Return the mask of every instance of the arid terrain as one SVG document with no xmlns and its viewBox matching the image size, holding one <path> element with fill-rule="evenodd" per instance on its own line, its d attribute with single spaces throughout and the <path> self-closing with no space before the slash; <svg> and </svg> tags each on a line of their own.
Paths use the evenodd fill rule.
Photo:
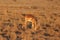
<svg viewBox="0 0 60 40">
<path fill-rule="evenodd" d="M 0 0 L 0 40 L 60 40 L 60 0 Z M 27 21 L 30 20 L 32 21 Z"/>
</svg>

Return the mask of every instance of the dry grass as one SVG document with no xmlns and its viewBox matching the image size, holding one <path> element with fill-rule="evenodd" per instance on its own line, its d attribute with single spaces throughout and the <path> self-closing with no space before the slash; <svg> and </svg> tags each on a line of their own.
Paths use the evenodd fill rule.
<svg viewBox="0 0 60 40">
<path fill-rule="evenodd" d="M 13 40 L 60 40 L 60 0 L 0 0 L 0 40 L 10 40 L 8 39 Z M 30 16 L 33 20 L 34 19 L 35 28 L 30 29 L 28 28 L 26 27 L 28 26 L 24 26 L 24 24 L 26 20 L 25 21 L 25 16 L 22 14 L 27 14 L 25 15 L 29 14 L 35 17 L 33 18 Z M 37 28 L 36 29 L 36 30 L 33 29 Z M 29 20 L 28 16 L 27 17 Z"/>
</svg>

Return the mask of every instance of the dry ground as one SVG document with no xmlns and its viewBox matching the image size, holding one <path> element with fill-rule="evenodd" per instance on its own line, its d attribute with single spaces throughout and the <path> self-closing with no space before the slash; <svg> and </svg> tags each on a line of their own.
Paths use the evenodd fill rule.
<svg viewBox="0 0 60 40">
<path fill-rule="evenodd" d="M 0 40 L 60 40 L 60 0 L 0 0 Z M 36 19 L 36 27 L 35 25 L 36 28 L 36 30 L 34 30 L 35 28 L 34 29 L 28 27 L 27 29 L 27 26 L 23 26 L 25 22 L 25 18 L 24 15 L 29 14 L 30 14 L 34 16 Z"/>
</svg>

